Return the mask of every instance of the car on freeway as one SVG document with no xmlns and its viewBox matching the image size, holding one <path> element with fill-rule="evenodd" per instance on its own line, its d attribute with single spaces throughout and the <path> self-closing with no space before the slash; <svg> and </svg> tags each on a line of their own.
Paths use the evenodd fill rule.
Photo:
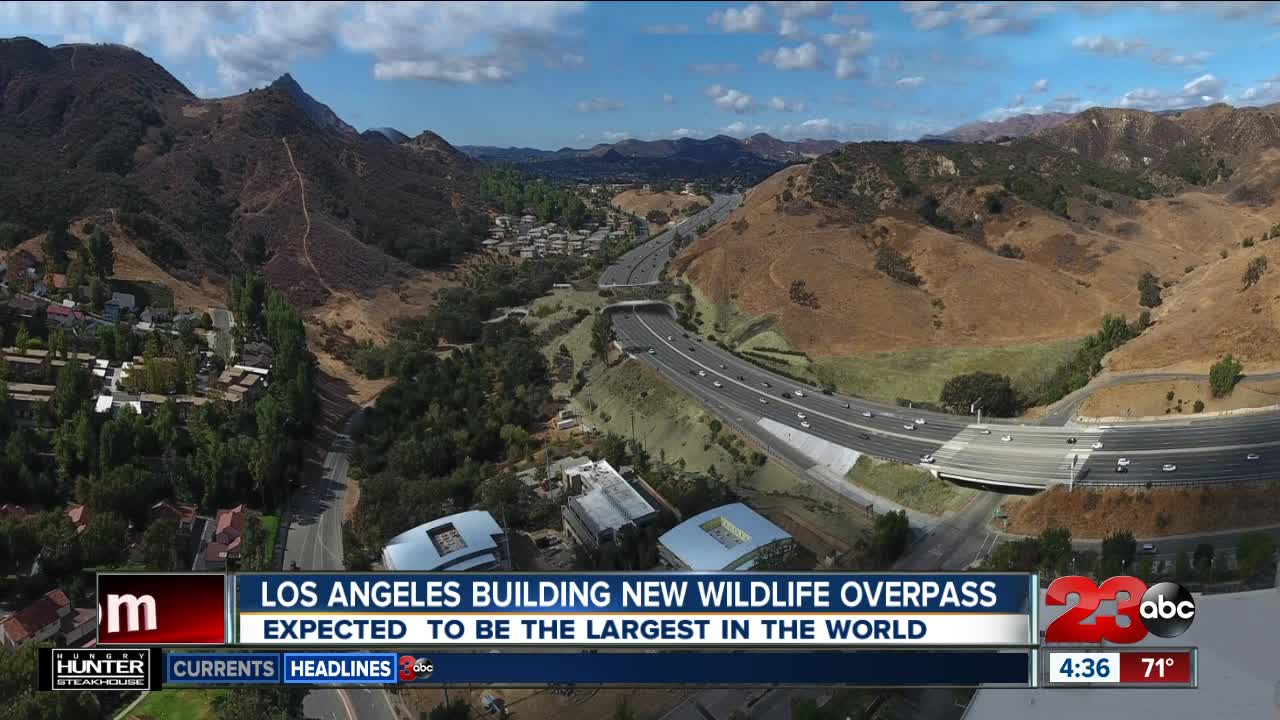
<svg viewBox="0 0 1280 720">
<path fill-rule="evenodd" d="M 788 392 L 784 392 L 780 394 L 783 399 L 791 399 L 792 395 Z"/>
<path fill-rule="evenodd" d="M 991 430 L 989 429 L 983 428 L 978 430 L 979 434 L 985 435 L 989 435 L 991 434 Z"/>
<path fill-rule="evenodd" d="M 722 382 L 717 380 L 713 382 L 713 386 L 717 388 L 723 388 L 723 384 Z"/>
<path fill-rule="evenodd" d="M 1169 463 L 1162 466 L 1162 472 L 1174 472 L 1177 468 L 1176 464 Z"/>
<path fill-rule="evenodd" d="M 1124 465 L 1119 465 L 1115 466 L 1115 473 L 1128 473 L 1128 466 Z"/>
<path fill-rule="evenodd" d="M 904 424 L 903 427 L 906 430 L 913 431 L 916 429 L 916 425 L 908 423 L 909 424 Z"/>
<path fill-rule="evenodd" d="M 926 423 L 925 419 L 921 418 L 917 418 L 913 421 L 918 425 L 925 425 Z"/>
<path fill-rule="evenodd" d="M 673 341 L 674 339 L 675 338 L 671 335 L 667 335 L 666 338 L 667 341 Z"/>
<path fill-rule="evenodd" d="M 841 402 L 841 406 L 846 409 L 847 409 L 851 408 L 850 403 L 846 402 Z"/>
<path fill-rule="evenodd" d="M 1011 442 L 1013 438 L 1012 437 L 1011 435 L 1005 435 L 1001 437 L 1001 441 L 1004 442 Z"/>
<path fill-rule="evenodd" d="M 811 424 L 806 420 L 800 422 L 801 427 L 806 428 L 810 428 Z"/>
<path fill-rule="evenodd" d="M 689 335 L 686 331 L 686 333 L 682 333 L 682 337 L 686 339 L 690 338 L 689 337 Z"/>
<path fill-rule="evenodd" d="M 698 370 L 698 375 L 701 377 L 706 377 L 707 375 L 706 371 L 702 370 Z"/>
<path fill-rule="evenodd" d="M 722 369 L 727 369 L 727 367 L 725 363 L 719 363 L 719 368 Z"/>
<path fill-rule="evenodd" d="M 740 381 L 744 381 L 745 379 L 743 375 L 738 375 L 737 374 L 736 379 Z"/>
<path fill-rule="evenodd" d="M 1130 466 L 1130 460 L 1126 458 L 1122 457 L 1116 461 L 1117 466 L 1126 467 Z"/>
<path fill-rule="evenodd" d="M 762 404 L 768 404 L 768 400 L 767 399 L 763 397 L 759 397 L 758 399 L 761 405 Z"/>
<path fill-rule="evenodd" d="M 762 387 L 768 388 L 772 387 L 770 383 L 766 381 L 762 381 L 761 384 Z"/>
<path fill-rule="evenodd" d="M 930 464 L 934 463 L 934 457 L 930 454 L 925 454 L 920 459 L 921 463 Z"/>
<path fill-rule="evenodd" d="M 1245 459 L 1251 461 L 1260 459 L 1260 455 L 1256 453 L 1248 453 Z"/>
<path fill-rule="evenodd" d="M 1074 437 L 1070 437 L 1066 439 L 1067 444 L 1076 444 L 1078 440 Z"/>
<path fill-rule="evenodd" d="M 696 350 L 697 349 L 693 346 L 689 346 L 689 349 L 688 347 L 689 352 L 695 352 Z"/>
<path fill-rule="evenodd" d="M 692 369 L 692 368 L 688 370 L 688 373 L 691 375 L 695 375 L 696 373 L 695 369 Z"/>
<path fill-rule="evenodd" d="M 1104 445 L 1101 441 L 1096 441 L 1091 444 L 1091 448 L 1095 450 L 1103 449 Z"/>
<path fill-rule="evenodd" d="M 807 417 L 805 413 L 801 412 L 797 412 L 796 414 L 798 418 L 802 420 L 807 418 L 805 417 Z"/>
<path fill-rule="evenodd" d="M 1151 543 L 1145 543 L 1137 550 L 1138 554 L 1149 555 L 1156 554 L 1157 549 L 1155 545 Z"/>
<path fill-rule="evenodd" d="M 866 418 L 871 418 L 875 417 L 873 412 L 868 410 L 869 411 L 864 411 L 860 414 Z"/>
<path fill-rule="evenodd" d="M 796 397 L 798 397 L 802 398 L 806 396 L 804 392 L 802 390 L 798 389 L 794 393 Z"/>
<path fill-rule="evenodd" d="M 861 439 L 866 440 L 870 440 L 870 436 L 868 434 L 864 433 L 859 433 L 858 437 Z"/>
<path fill-rule="evenodd" d="M 649 348 L 647 352 L 651 355 L 656 355 L 656 350 L 653 348 Z"/>
</svg>

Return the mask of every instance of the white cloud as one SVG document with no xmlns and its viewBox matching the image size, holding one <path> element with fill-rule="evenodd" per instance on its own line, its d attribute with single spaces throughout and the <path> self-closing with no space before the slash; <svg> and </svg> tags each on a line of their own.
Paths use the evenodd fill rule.
<svg viewBox="0 0 1280 720">
<path fill-rule="evenodd" d="M 676 98 L 670 93 L 663 93 L 661 97 L 662 103 L 665 105 L 672 105 L 676 103 Z"/>
<path fill-rule="evenodd" d="M 910 76 L 901 78 L 894 83 L 896 87 L 904 89 L 913 89 L 918 88 L 925 83 L 925 78 L 921 76 Z"/>
<path fill-rule="evenodd" d="M 644 34 L 657 35 L 682 35 L 690 33 L 691 29 L 687 24 L 654 24 L 645 26 L 641 29 Z"/>
<path fill-rule="evenodd" d="M 793 47 L 781 47 L 762 52 L 757 57 L 760 62 L 774 65 L 777 69 L 785 71 L 817 69 L 821 64 L 817 46 L 812 43 L 806 43 Z"/>
<path fill-rule="evenodd" d="M 780 96 L 774 96 L 768 101 L 767 105 L 770 110 L 781 112 L 804 112 L 807 108 L 807 104 L 801 100 L 788 100 Z"/>
<path fill-rule="evenodd" d="M 834 2 L 812 1 L 773 1 L 768 4 L 779 10 L 783 18 L 796 19 L 824 18 L 832 15 Z"/>
<path fill-rule="evenodd" d="M 1100 34 L 1092 36 L 1078 36 L 1072 42 L 1072 46 L 1077 49 L 1096 54 L 1111 55 L 1127 55 L 1135 53 L 1147 47 L 1149 43 L 1141 38 L 1127 39 L 1122 39 Z"/>
<path fill-rule="evenodd" d="M 1037 93 L 1041 93 L 1047 91 L 1049 84 L 1049 80 L 1046 78 L 1041 78 L 1030 85 L 1030 92 Z"/>
<path fill-rule="evenodd" d="M 1184 84 L 1181 91 L 1167 92 L 1149 88 L 1138 88 L 1125 93 L 1116 103 L 1121 107 L 1148 110 L 1160 110 L 1216 103 L 1227 99 L 1223 93 L 1224 83 L 1212 74 L 1204 74 Z"/>
<path fill-rule="evenodd" d="M 752 112 L 757 108 L 751 95 L 735 89 L 725 87 L 720 84 L 716 84 L 708 87 L 705 91 L 706 96 L 711 99 L 714 105 L 722 110 L 740 114 Z"/>
<path fill-rule="evenodd" d="M 954 22 L 963 25 L 967 33 L 972 36 L 1019 33 L 1029 30 L 1035 17 L 1054 10 L 1046 4 L 1030 3 L 996 2 L 975 3 L 967 2 L 899 2 L 900 9 L 909 15 L 913 26 L 918 30 L 929 31 L 944 27 Z"/>
<path fill-rule="evenodd" d="M 581 113 L 591 113 L 598 112 L 619 111 L 625 108 L 625 104 L 623 102 L 603 97 L 596 97 L 577 101 L 574 105 L 574 111 Z"/>
<path fill-rule="evenodd" d="M 778 34 L 783 37 L 795 40 L 808 38 L 810 35 L 797 21 L 789 18 L 783 18 L 779 26 Z"/>
<path fill-rule="evenodd" d="M 1240 96 L 1241 101 L 1252 104 L 1257 103 L 1263 103 L 1280 102 L 1280 80 L 1269 80 L 1258 85 L 1247 88 Z"/>
<path fill-rule="evenodd" d="M 845 132 L 845 126 L 838 121 L 834 121 L 829 118 L 824 117 L 810 119 L 796 125 L 785 125 L 780 129 L 780 133 L 784 138 L 805 139 L 829 139 L 837 137 Z"/>
<path fill-rule="evenodd" d="M 767 18 L 763 7 L 754 3 L 741 8 L 734 7 L 715 12 L 707 18 L 708 23 L 719 26 L 725 33 L 757 33 L 765 31 L 768 27 Z"/>
<path fill-rule="evenodd" d="M 853 57 L 865 55 L 875 43 L 875 34 L 854 28 L 845 33 L 831 33 L 823 36 L 823 42 L 834 50 L 842 57 Z"/>
<path fill-rule="evenodd" d="M 747 131 L 747 127 L 745 123 L 741 121 L 735 121 L 735 122 L 720 128 L 720 131 L 725 134 L 737 136 L 744 135 Z"/>
<path fill-rule="evenodd" d="M 1201 67 L 1206 60 L 1214 54 L 1210 51 L 1200 51 L 1192 53 L 1176 53 L 1166 50 L 1159 50 L 1152 53 L 1151 58 L 1152 62 L 1161 65 L 1166 65 L 1179 67 L 1196 68 Z"/>
<path fill-rule="evenodd" d="M 687 66 L 690 71 L 701 74 L 720 74 L 738 72 L 741 68 L 737 63 L 694 63 Z"/>
<path fill-rule="evenodd" d="M 632 137 L 632 133 L 628 131 L 617 131 L 607 130 L 602 132 L 602 137 L 607 141 L 614 142 Z"/>
<path fill-rule="evenodd" d="M 861 78 L 865 76 L 865 72 L 855 58 L 847 57 L 842 57 L 837 58 L 835 69 L 835 75 L 838 79 Z"/>
<path fill-rule="evenodd" d="M 677 138 L 684 137 L 691 137 L 701 135 L 700 131 L 694 129 L 684 128 L 678 128 L 671 131 L 670 135 Z"/>
</svg>

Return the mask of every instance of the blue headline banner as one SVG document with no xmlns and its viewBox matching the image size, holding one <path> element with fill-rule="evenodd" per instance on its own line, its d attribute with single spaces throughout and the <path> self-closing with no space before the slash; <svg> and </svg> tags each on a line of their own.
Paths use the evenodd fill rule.
<svg viewBox="0 0 1280 720">
<path fill-rule="evenodd" d="M 686 613 L 888 613 L 1030 614 L 1035 601 L 1029 575 L 956 573 L 948 574 L 800 573 L 771 574 L 735 573 L 530 574 L 378 573 L 306 574 L 237 574 L 239 613 L 439 613 L 446 616 L 462 613 L 581 613 L 585 614 L 675 611 Z"/>
</svg>

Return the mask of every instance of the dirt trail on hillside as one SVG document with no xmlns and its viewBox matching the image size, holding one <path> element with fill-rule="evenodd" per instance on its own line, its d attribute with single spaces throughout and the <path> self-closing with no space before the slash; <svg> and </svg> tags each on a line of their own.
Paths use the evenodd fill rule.
<svg viewBox="0 0 1280 720">
<path fill-rule="evenodd" d="M 302 210 L 304 215 L 305 227 L 302 241 L 303 255 L 308 265 L 316 276 L 320 284 L 329 294 L 334 295 L 338 294 L 325 280 L 318 270 L 311 257 L 310 246 L 311 221 L 307 204 L 304 179 L 296 163 L 287 139 L 282 139 L 290 164 L 294 171 L 299 184 Z"/>
</svg>

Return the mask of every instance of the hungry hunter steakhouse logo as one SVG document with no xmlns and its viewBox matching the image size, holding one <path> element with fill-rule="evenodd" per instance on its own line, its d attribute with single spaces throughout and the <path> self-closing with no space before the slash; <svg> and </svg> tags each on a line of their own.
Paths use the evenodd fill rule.
<svg viewBox="0 0 1280 720">
<path fill-rule="evenodd" d="M 76 649 L 58 648 L 41 648 L 39 652 L 39 687 L 43 690 L 135 690 L 158 689 L 160 677 L 156 667 L 160 656 L 149 649 L 115 649 L 93 648 Z"/>
</svg>

